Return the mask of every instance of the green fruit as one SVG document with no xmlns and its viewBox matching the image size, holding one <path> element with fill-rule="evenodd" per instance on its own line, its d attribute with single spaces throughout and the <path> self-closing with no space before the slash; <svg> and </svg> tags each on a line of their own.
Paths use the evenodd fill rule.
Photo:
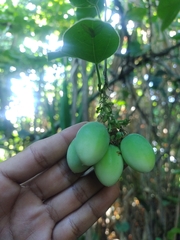
<svg viewBox="0 0 180 240">
<path fill-rule="evenodd" d="M 110 144 L 108 150 L 106 153 L 103 157 L 99 162 L 95 164 L 94 169 L 97 177 L 102 184 L 106 186 L 111 186 L 115 184 L 117 182 L 121 175 L 123 170 L 123 160 L 119 152 L 120 152 L 119 148 L 115 146 L 111 145 Z"/>
<path fill-rule="evenodd" d="M 90 122 L 86 124 L 78 131 L 78 132 L 76 136 L 76 142 L 75 146 L 77 154 L 84 165 L 91 166 L 98 162 L 104 155 L 106 152 L 108 148 L 110 139 L 109 134 L 106 128 L 102 123 L 98 122 Z"/>
<path fill-rule="evenodd" d="M 82 164 L 76 152 L 75 147 L 75 139 L 74 139 L 69 146 L 67 153 L 67 161 L 68 165 L 72 172 L 77 173 L 83 172 L 83 171 L 87 170 L 88 167 Z"/>
<path fill-rule="evenodd" d="M 127 135 L 121 142 L 120 147 L 121 153 L 124 160 L 131 168 L 140 172 L 148 172 L 152 170 L 155 164 L 155 155 L 152 147 L 148 141 L 141 135 L 134 133 Z"/>
</svg>

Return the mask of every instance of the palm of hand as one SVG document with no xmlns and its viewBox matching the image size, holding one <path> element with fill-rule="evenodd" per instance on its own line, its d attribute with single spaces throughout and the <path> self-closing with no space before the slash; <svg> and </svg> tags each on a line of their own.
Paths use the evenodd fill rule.
<svg viewBox="0 0 180 240">
<path fill-rule="evenodd" d="M 6 239 L 10 240 L 21 239 L 51 239 L 51 237 L 53 226 L 53 221 L 48 214 L 47 207 L 43 205 L 41 200 L 31 191 L 28 188 L 19 186 L 19 185 L 11 182 L 11 180 L 1 176 L 1 182 L 6 183 L 4 184 L 5 190 L 3 195 L 2 193 L 2 198 L 4 202 L 1 205 L 1 210 L 0 214 L 1 218 L 1 228 L 0 239 Z"/>
</svg>

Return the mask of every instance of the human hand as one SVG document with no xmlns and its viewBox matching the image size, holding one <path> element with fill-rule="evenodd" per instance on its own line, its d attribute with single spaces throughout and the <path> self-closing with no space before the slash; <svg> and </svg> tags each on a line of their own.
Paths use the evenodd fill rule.
<svg viewBox="0 0 180 240">
<path fill-rule="evenodd" d="M 108 209 L 118 196 L 119 192 L 119 188 L 117 184 L 111 187 L 104 187 L 97 179 L 93 171 L 85 176 L 72 173 L 66 162 L 66 156 L 67 148 L 79 129 L 85 123 L 81 123 L 68 128 L 59 133 L 30 145 L 27 149 L 6 161 L 0 164 L 0 240 L 74 240 L 81 235 Z"/>
</svg>

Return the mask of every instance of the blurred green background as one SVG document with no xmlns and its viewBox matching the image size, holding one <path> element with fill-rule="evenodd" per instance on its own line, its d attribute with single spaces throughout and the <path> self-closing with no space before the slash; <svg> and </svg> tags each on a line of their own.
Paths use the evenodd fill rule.
<svg viewBox="0 0 180 240">
<path fill-rule="evenodd" d="M 128 168 L 124 171 L 120 183 L 121 194 L 110 209 L 79 239 L 84 240 L 118 240 L 180 240 L 180 234 L 180 12 L 180 0 L 167 1 L 163 0 L 107 0 L 105 9 L 101 13 L 102 20 L 106 15 L 106 19 L 116 29 L 120 37 L 120 44 L 116 53 L 107 60 L 107 73 L 109 85 L 109 96 L 113 104 L 113 112 L 117 119 L 130 119 L 130 123 L 126 128 L 127 133 L 136 132 L 142 134 L 150 141 L 156 154 L 156 165 L 153 171 L 147 174 L 140 174 Z M 78 11 L 68 0 L 34 0 L 30 1 L 20 0 L 0 0 L 0 156 L 1 162 L 21 151 L 33 142 L 50 136 L 75 123 L 86 120 L 92 121 L 97 119 L 96 109 L 99 103 L 98 82 L 94 64 L 82 60 L 66 57 L 52 61 L 47 61 L 47 53 L 59 49 L 63 44 L 62 39 L 63 33 L 77 21 Z M 104 62 L 99 65 L 103 77 Z M 87 9 L 87 14 L 92 12 Z"/>
</svg>

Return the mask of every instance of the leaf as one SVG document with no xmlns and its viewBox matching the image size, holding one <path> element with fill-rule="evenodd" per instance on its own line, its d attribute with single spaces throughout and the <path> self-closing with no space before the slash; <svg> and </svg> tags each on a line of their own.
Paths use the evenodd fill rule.
<svg viewBox="0 0 180 240">
<path fill-rule="evenodd" d="M 180 169 L 171 169 L 171 173 L 174 174 L 180 174 Z"/>
<path fill-rule="evenodd" d="M 92 18 L 96 16 L 97 14 L 96 8 L 92 7 L 86 7 L 82 8 L 77 8 L 76 13 L 77 19 L 79 20 L 83 18 L 92 17 Z"/>
<path fill-rule="evenodd" d="M 93 18 L 99 15 L 101 11 L 102 12 L 104 8 L 104 0 L 99 0 L 97 4 L 98 5 L 91 5 L 87 7 L 78 7 L 76 10 L 76 15 L 78 20 L 82 19 L 83 18 Z"/>
<path fill-rule="evenodd" d="M 142 50 L 141 49 L 141 45 L 138 41 L 134 40 L 135 41 L 131 41 L 129 44 L 129 52 L 130 56 L 137 56 L 141 55 Z"/>
<path fill-rule="evenodd" d="M 76 7 L 86 7 L 93 6 L 98 4 L 99 0 L 82 0 L 84 1 L 80 0 L 70 0 L 71 4 L 75 6 Z"/>
<path fill-rule="evenodd" d="M 178 33 L 172 37 L 172 39 L 179 40 L 180 40 L 180 33 Z"/>
<path fill-rule="evenodd" d="M 173 240 L 176 235 L 176 234 L 180 234 L 180 228 L 174 228 L 176 227 L 172 228 L 169 232 L 168 230 L 167 237 L 168 240 Z"/>
<path fill-rule="evenodd" d="M 167 197 L 163 197 L 163 199 L 170 202 L 174 204 L 178 204 L 179 200 L 179 198 L 177 197 L 169 196 L 165 196 Z"/>
<path fill-rule="evenodd" d="M 147 16 L 147 9 L 145 8 L 134 7 L 128 11 L 126 15 L 126 17 L 128 20 L 131 19 L 133 21 L 141 22 L 144 16 Z"/>
<path fill-rule="evenodd" d="M 63 46 L 61 50 L 57 52 L 52 52 L 48 54 L 48 59 L 51 60 L 56 58 L 60 58 L 65 56 L 83 59 L 84 60 L 95 63 L 99 63 L 109 57 L 117 50 L 119 43 L 119 36 L 113 27 L 108 23 L 104 22 L 100 20 L 88 18 L 89 19 L 84 19 L 79 21 L 66 31 L 63 37 Z"/>
<path fill-rule="evenodd" d="M 166 0 L 160 0 L 157 10 L 158 17 L 162 19 L 162 24 L 161 28 L 163 32 L 173 21 L 176 17 L 178 13 L 180 10 L 180 1 L 178 0 L 170 0 L 172 1 Z"/>
</svg>

